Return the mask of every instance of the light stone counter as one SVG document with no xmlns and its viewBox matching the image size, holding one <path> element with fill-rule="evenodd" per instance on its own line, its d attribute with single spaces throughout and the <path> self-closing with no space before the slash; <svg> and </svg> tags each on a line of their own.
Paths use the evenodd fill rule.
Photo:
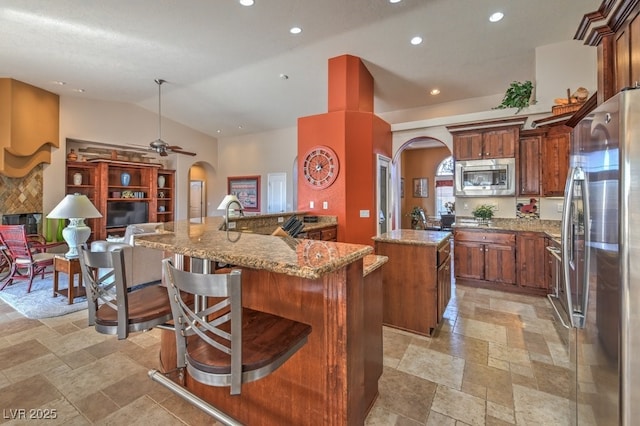
<svg viewBox="0 0 640 426">
<path fill-rule="evenodd" d="M 373 252 L 373 248 L 369 246 L 313 240 L 285 238 L 253 233 L 219 230 L 223 222 L 223 217 L 205 217 L 203 223 L 193 223 L 187 220 L 167 224 L 167 230 L 171 232 L 136 237 L 134 244 L 196 258 L 212 260 L 249 268 L 262 270 L 311 279 L 315 279 L 341 268 Z"/>
<path fill-rule="evenodd" d="M 430 231 L 420 230 L 400 229 L 398 230 L 394 230 L 373 238 L 373 241 L 380 242 L 415 245 L 432 245 L 437 246 L 450 237 L 451 233 L 447 231 Z"/>
</svg>

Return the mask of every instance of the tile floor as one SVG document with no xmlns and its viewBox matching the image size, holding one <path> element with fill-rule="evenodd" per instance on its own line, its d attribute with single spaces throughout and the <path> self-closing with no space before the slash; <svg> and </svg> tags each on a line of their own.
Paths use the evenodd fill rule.
<svg viewBox="0 0 640 426">
<path fill-rule="evenodd" d="M 367 425 L 557 425 L 566 424 L 562 403 L 567 386 L 566 354 L 553 326 L 551 308 L 545 298 L 523 296 L 459 286 L 455 291 L 441 327 L 431 339 L 387 328 L 384 329 L 384 372 L 379 384 L 380 394 L 367 419 Z M 147 377 L 148 369 L 157 367 L 159 339 L 156 331 L 134 334 L 125 341 L 99 334 L 86 325 L 86 311 L 43 320 L 29 320 L 0 300 L 0 424 L 24 424 L 34 422 L 18 419 L 32 409 L 55 409 L 57 418 L 45 424 L 82 425 L 86 424 L 197 425 L 214 423 L 210 418 Z"/>
</svg>

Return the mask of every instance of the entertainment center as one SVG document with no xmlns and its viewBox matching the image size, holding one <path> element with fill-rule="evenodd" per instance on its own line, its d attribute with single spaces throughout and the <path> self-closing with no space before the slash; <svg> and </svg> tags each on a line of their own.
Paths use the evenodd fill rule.
<svg viewBox="0 0 640 426">
<path fill-rule="evenodd" d="M 67 161 L 66 194 L 80 193 L 86 195 L 101 213 L 104 217 L 85 221 L 93 231 L 90 240 L 100 240 L 112 235 L 122 235 L 127 225 L 148 222 L 170 222 L 174 220 L 175 200 L 175 171 L 162 169 L 160 164 L 130 162 L 105 159 L 94 159 L 87 161 Z"/>
</svg>

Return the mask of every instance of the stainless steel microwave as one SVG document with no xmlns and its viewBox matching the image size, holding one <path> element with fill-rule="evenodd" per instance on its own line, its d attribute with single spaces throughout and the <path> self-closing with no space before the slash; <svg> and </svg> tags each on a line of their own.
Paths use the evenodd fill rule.
<svg viewBox="0 0 640 426">
<path fill-rule="evenodd" d="M 455 196 L 464 197 L 515 196 L 515 158 L 500 158 L 494 159 L 459 161 L 455 162 Z"/>
</svg>

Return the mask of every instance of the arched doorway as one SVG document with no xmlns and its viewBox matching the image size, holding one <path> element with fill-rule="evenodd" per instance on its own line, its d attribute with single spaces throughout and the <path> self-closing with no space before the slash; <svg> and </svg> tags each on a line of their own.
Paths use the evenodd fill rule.
<svg viewBox="0 0 640 426">
<path fill-rule="evenodd" d="M 215 177 L 215 170 L 208 162 L 196 162 L 189 169 L 189 195 L 187 200 L 188 204 L 188 218 L 192 220 L 212 215 L 213 211 L 212 202 L 215 202 L 210 193 L 213 186 L 213 180 Z"/>
<path fill-rule="evenodd" d="M 402 145 L 395 154 L 392 162 L 395 194 L 393 201 L 394 209 L 394 229 L 408 229 L 412 228 L 411 219 L 411 213 L 416 208 L 422 209 L 425 213 L 426 221 L 425 226 L 429 226 L 429 222 L 439 222 L 441 208 L 438 203 L 437 174 L 438 168 L 445 159 L 451 157 L 451 152 L 448 146 L 438 139 L 430 137 L 418 137 L 409 140 Z"/>
</svg>

